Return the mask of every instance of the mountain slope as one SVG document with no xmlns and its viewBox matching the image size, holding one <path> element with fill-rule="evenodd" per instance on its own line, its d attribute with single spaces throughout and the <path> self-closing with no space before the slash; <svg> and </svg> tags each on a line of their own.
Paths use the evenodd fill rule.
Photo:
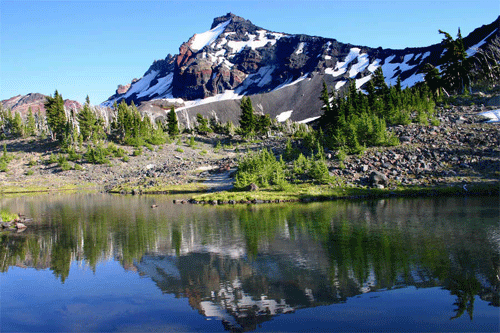
<svg viewBox="0 0 500 333">
<path fill-rule="evenodd" d="M 167 107 L 174 104 L 185 124 L 189 124 L 197 113 L 235 122 L 239 116 L 239 99 L 245 95 L 250 95 L 256 111 L 267 113 L 282 120 L 288 117 L 296 121 L 303 121 L 319 116 L 321 106 L 318 98 L 323 80 L 336 91 L 347 87 L 348 80 L 355 80 L 357 88 L 362 88 L 378 67 L 382 67 L 387 84 L 394 85 L 400 75 L 403 88 L 424 80 L 423 67 L 427 62 L 437 66 L 444 49 L 442 43 L 420 48 L 407 48 L 403 50 L 382 49 L 341 43 L 331 38 L 273 32 L 256 26 L 249 21 L 230 13 L 214 19 L 210 30 L 200 34 L 196 34 L 180 46 L 178 54 L 153 63 L 141 79 L 131 83 L 129 88 L 123 86 L 102 105 L 110 106 L 123 100 L 129 103 L 141 104 L 140 110 L 154 116 L 163 116 Z M 474 56 L 477 48 L 482 47 L 499 34 L 500 17 L 495 22 L 477 29 L 464 39 L 469 56 Z"/>
</svg>

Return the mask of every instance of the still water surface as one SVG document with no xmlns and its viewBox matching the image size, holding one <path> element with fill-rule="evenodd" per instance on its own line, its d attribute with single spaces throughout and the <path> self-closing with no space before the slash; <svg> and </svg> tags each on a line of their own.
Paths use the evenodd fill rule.
<svg viewBox="0 0 500 333">
<path fill-rule="evenodd" d="M 355 202 L 339 202 L 245 206 L 221 206 L 173 205 L 171 196 L 117 196 L 94 194 L 90 195 L 51 195 L 0 199 L 0 206 L 33 218 L 35 222 L 23 233 L 0 233 L 1 331 L 87 332 L 94 331 L 325 331 L 499 331 L 500 251 L 499 205 L 497 197 L 401 199 Z"/>
</svg>

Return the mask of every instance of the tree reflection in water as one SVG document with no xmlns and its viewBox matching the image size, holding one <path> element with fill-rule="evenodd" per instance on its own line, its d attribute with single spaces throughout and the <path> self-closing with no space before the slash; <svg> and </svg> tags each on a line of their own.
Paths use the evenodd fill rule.
<svg viewBox="0 0 500 333">
<path fill-rule="evenodd" d="M 466 311 L 472 321 L 475 296 L 487 301 L 493 306 L 499 306 L 499 266 L 498 239 L 492 236 L 498 227 L 498 210 L 481 199 L 473 202 L 478 208 L 467 211 L 456 202 L 459 198 L 379 201 L 375 202 L 337 202 L 309 204 L 247 206 L 237 207 L 180 207 L 166 204 L 163 210 L 149 210 L 150 204 L 159 199 L 152 197 L 139 198 L 100 196 L 65 197 L 48 200 L 29 199 L 24 202 L 3 200 L 18 209 L 29 206 L 32 214 L 38 216 L 38 222 L 22 234 L 2 233 L 0 237 L 0 266 L 3 273 L 15 265 L 49 269 L 64 283 L 68 277 L 71 263 L 76 260 L 85 262 L 95 272 L 97 263 L 109 260 L 119 260 L 124 268 L 134 270 L 152 279 L 162 291 L 190 299 L 188 303 L 202 315 L 219 318 L 228 330 L 253 329 L 276 314 L 292 312 L 296 309 L 345 302 L 356 295 L 411 286 L 421 288 L 441 286 L 456 296 L 456 313 L 451 319 L 461 317 Z M 452 210 L 445 207 L 460 207 Z"/>
</svg>

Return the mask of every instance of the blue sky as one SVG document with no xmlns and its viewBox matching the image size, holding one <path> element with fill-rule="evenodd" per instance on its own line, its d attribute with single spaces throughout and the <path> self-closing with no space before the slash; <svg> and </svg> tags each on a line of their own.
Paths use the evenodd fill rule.
<svg viewBox="0 0 500 333">
<path fill-rule="evenodd" d="M 164 58 L 169 53 L 176 54 L 180 45 L 194 34 L 209 30 L 214 17 L 221 16 L 229 12 L 244 17 L 260 27 L 279 32 L 298 33 L 334 38 L 341 42 L 374 47 L 399 48 L 425 46 L 440 42 L 443 36 L 438 34 L 438 28 L 455 35 L 459 26 L 464 36 L 483 24 L 489 24 L 500 15 L 500 0 L 450 1 L 312 1 L 286 1 L 282 0 L 252 1 L 29 1 L 2 1 L 0 3 L 0 101 L 16 95 L 37 92 L 50 95 L 57 89 L 64 97 L 82 102 L 88 94 L 92 104 L 99 104 L 115 92 L 118 84 L 127 84 L 134 78 L 141 78 L 154 60 Z"/>
</svg>

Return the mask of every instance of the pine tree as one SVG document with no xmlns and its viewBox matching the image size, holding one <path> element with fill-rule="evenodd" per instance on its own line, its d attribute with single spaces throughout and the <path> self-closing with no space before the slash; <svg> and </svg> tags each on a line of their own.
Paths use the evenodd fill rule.
<svg viewBox="0 0 500 333">
<path fill-rule="evenodd" d="M 21 115 L 19 112 L 15 112 L 15 115 L 12 123 L 12 127 L 13 133 L 16 137 L 20 137 L 23 136 L 24 131 L 23 126 Z"/>
<path fill-rule="evenodd" d="M 439 30 L 439 33 L 444 35 L 443 41 L 446 51 L 441 59 L 442 65 L 442 73 L 444 84 L 451 91 L 449 92 L 463 93 L 465 88 L 469 85 L 469 73 L 471 65 L 469 60 L 468 60 L 460 30 L 459 28 L 456 40 L 454 40 L 446 31 Z"/>
<path fill-rule="evenodd" d="M 385 79 L 382 68 L 378 67 L 374 72 L 373 77 L 373 81 L 376 93 L 380 96 L 382 96 L 388 92 L 388 87 L 385 81 Z"/>
<path fill-rule="evenodd" d="M 244 134 L 248 134 L 252 132 L 254 130 L 255 126 L 255 118 L 253 112 L 253 107 L 251 101 L 249 97 L 243 97 L 241 101 L 240 107 L 241 111 L 240 122 L 240 127 L 242 131 Z"/>
<path fill-rule="evenodd" d="M 173 106 L 172 106 L 167 116 L 168 130 L 168 134 L 172 136 L 179 134 L 178 122 L 175 110 Z"/>
<path fill-rule="evenodd" d="M 28 115 L 27 117 L 25 134 L 28 136 L 34 136 L 36 133 L 36 120 L 32 111 L 32 109 L 30 106 L 28 110 Z"/>
<path fill-rule="evenodd" d="M 79 122 L 80 132 L 84 141 L 86 141 L 91 138 L 97 123 L 97 119 L 91 109 L 90 104 L 89 98 L 87 95 L 86 101 L 84 105 L 82 110 L 78 113 L 77 117 Z"/>
<path fill-rule="evenodd" d="M 443 83 L 438 69 L 432 65 L 428 63 L 424 66 L 425 77 L 424 78 L 426 83 L 430 90 L 433 94 L 435 98 L 439 97 Z"/>
<path fill-rule="evenodd" d="M 61 142 L 64 138 L 65 131 L 67 123 L 64 107 L 64 102 L 62 97 L 56 89 L 54 97 L 48 96 L 44 105 L 46 112 L 47 123 L 52 133 L 52 139 L 57 140 Z"/>
</svg>

